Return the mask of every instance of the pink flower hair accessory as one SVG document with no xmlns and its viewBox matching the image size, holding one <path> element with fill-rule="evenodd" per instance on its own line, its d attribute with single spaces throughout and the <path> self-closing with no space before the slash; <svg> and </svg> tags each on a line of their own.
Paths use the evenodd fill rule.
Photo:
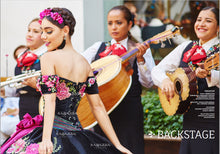
<svg viewBox="0 0 220 154">
<path fill-rule="evenodd" d="M 51 12 L 51 18 L 54 20 L 58 21 L 59 24 L 62 24 L 63 23 L 63 19 L 59 13 L 55 12 L 56 13 Z"/>
<path fill-rule="evenodd" d="M 42 19 L 46 16 L 51 16 L 51 18 L 55 21 L 56 21 L 60 24 L 64 23 L 63 22 L 63 19 L 61 15 L 57 12 L 51 12 L 52 9 L 46 9 L 40 13 L 40 18 L 38 22 L 41 24 L 42 23 Z"/>
</svg>

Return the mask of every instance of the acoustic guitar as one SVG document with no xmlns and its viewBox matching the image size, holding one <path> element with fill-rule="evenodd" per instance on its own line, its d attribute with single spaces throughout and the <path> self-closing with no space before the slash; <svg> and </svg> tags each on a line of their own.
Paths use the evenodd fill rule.
<svg viewBox="0 0 220 154">
<path fill-rule="evenodd" d="M 138 51 L 138 50 L 139 49 L 135 48 L 131 50 L 120 56 L 112 55 L 102 58 L 96 61 L 91 64 L 91 67 L 95 70 L 94 73 L 96 76 L 99 90 L 99 94 L 102 100 L 108 114 L 112 112 L 119 104 L 126 95 L 131 85 L 132 79 L 131 74 L 132 76 L 132 70 L 129 66 L 127 62 L 130 58 L 134 56 Z M 80 102 L 77 110 L 77 114 L 80 122 L 83 127 L 83 128 L 88 129 L 96 125 L 98 123 L 97 122 L 92 113 L 90 109 L 90 107 L 86 97 L 84 96 L 83 96 Z M 178 27 L 174 27 L 173 29 L 165 31 L 143 42 L 143 44 L 149 43 L 150 44 L 156 44 L 160 43 L 177 35 L 180 34 L 180 28 Z"/>
<path fill-rule="evenodd" d="M 196 98 L 198 94 L 198 90 L 196 78 L 195 71 L 193 71 L 188 67 L 184 68 L 178 68 L 173 72 L 168 72 L 166 73 L 167 75 L 173 83 L 174 85 L 174 97 L 169 100 L 167 98 L 165 94 L 162 94 L 162 90 L 158 87 L 158 92 L 162 108 L 163 108 L 164 112 L 168 115 L 184 114 L 189 108 L 190 106 L 190 102 Z M 219 67 L 219 53 L 215 53 L 206 59 L 204 63 L 204 69 L 208 70 L 209 71 L 218 67 Z"/>
</svg>

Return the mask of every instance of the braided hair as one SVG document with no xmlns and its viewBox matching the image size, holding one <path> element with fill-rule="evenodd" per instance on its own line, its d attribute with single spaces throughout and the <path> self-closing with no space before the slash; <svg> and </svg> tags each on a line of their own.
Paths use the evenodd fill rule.
<svg viewBox="0 0 220 154">
<path fill-rule="evenodd" d="M 60 24 L 50 16 L 45 16 L 45 18 L 53 24 L 62 29 L 66 24 L 69 28 L 69 35 L 71 36 L 73 35 L 76 22 L 74 17 L 72 13 L 68 9 L 64 8 L 60 8 L 56 7 L 57 8 L 52 8 L 51 12 L 56 12 L 61 15 L 62 19 L 63 17 L 63 22 Z M 48 9 L 50 9 L 49 7 Z"/>
</svg>

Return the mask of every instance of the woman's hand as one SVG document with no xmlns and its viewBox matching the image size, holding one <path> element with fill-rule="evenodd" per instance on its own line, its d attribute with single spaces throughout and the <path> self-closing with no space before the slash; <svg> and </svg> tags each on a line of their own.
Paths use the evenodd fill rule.
<svg viewBox="0 0 220 154">
<path fill-rule="evenodd" d="M 138 49 L 139 50 L 136 55 L 138 63 L 139 62 L 144 62 L 145 60 L 144 61 L 143 55 L 147 52 L 145 51 L 149 48 L 149 44 L 148 43 L 142 44 L 144 43 L 137 43 L 136 46 Z"/>
<path fill-rule="evenodd" d="M 40 142 L 38 152 L 39 150 L 39 154 L 51 154 L 53 151 L 53 144 L 51 140 L 42 140 L 44 141 Z"/>
<path fill-rule="evenodd" d="M 117 147 L 116 148 L 123 153 L 128 154 L 132 154 L 130 151 L 123 146 L 121 145 L 120 145 Z"/>
<path fill-rule="evenodd" d="M 163 80 L 162 83 L 161 87 L 162 93 L 163 95 L 164 93 L 169 101 L 172 97 L 173 99 L 174 93 L 174 85 L 172 81 L 168 78 L 167 78 Z"/>
<path fill-rule="evenodd" d="M 207 77 L 207 76 L 209 72 L 210 71 L 205 70 L 204 67 L 204 63 L 197 63 L 197 64 L 199 67 L 195 70 L 196 76 L 200 78 L 204 78 Z"/>
<path fill-rule="evenodd" d="M 32 88 L 37 89 L 36 83 L 37 77 L 30 77 L 32 78 L 25 79 L 22 83 L 22 84 L 32 87 Z"/>
</svg>

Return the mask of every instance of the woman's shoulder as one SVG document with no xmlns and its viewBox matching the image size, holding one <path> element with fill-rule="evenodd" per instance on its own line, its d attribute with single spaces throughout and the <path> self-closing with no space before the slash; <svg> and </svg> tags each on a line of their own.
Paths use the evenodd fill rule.
<svg viewBox="0 0 220 154">
<path fill-rule="evenodd" d="M 50 51 L 48 51 L 42 55 L 41 58 L 49 57 L 54 55 L 54 52 Z"/>
<path fill-rule="evenodd" d="M 48 51 L 42 55 L 42 58 L 48 59 L 54 59 L 56 57 L 60 56 L 60 53 L 63 51 L 59 50 L 54 50 L 56 51 Z M 53 58 L 51 58 L 51 57 L 52 57 Z"/>
</svg>

